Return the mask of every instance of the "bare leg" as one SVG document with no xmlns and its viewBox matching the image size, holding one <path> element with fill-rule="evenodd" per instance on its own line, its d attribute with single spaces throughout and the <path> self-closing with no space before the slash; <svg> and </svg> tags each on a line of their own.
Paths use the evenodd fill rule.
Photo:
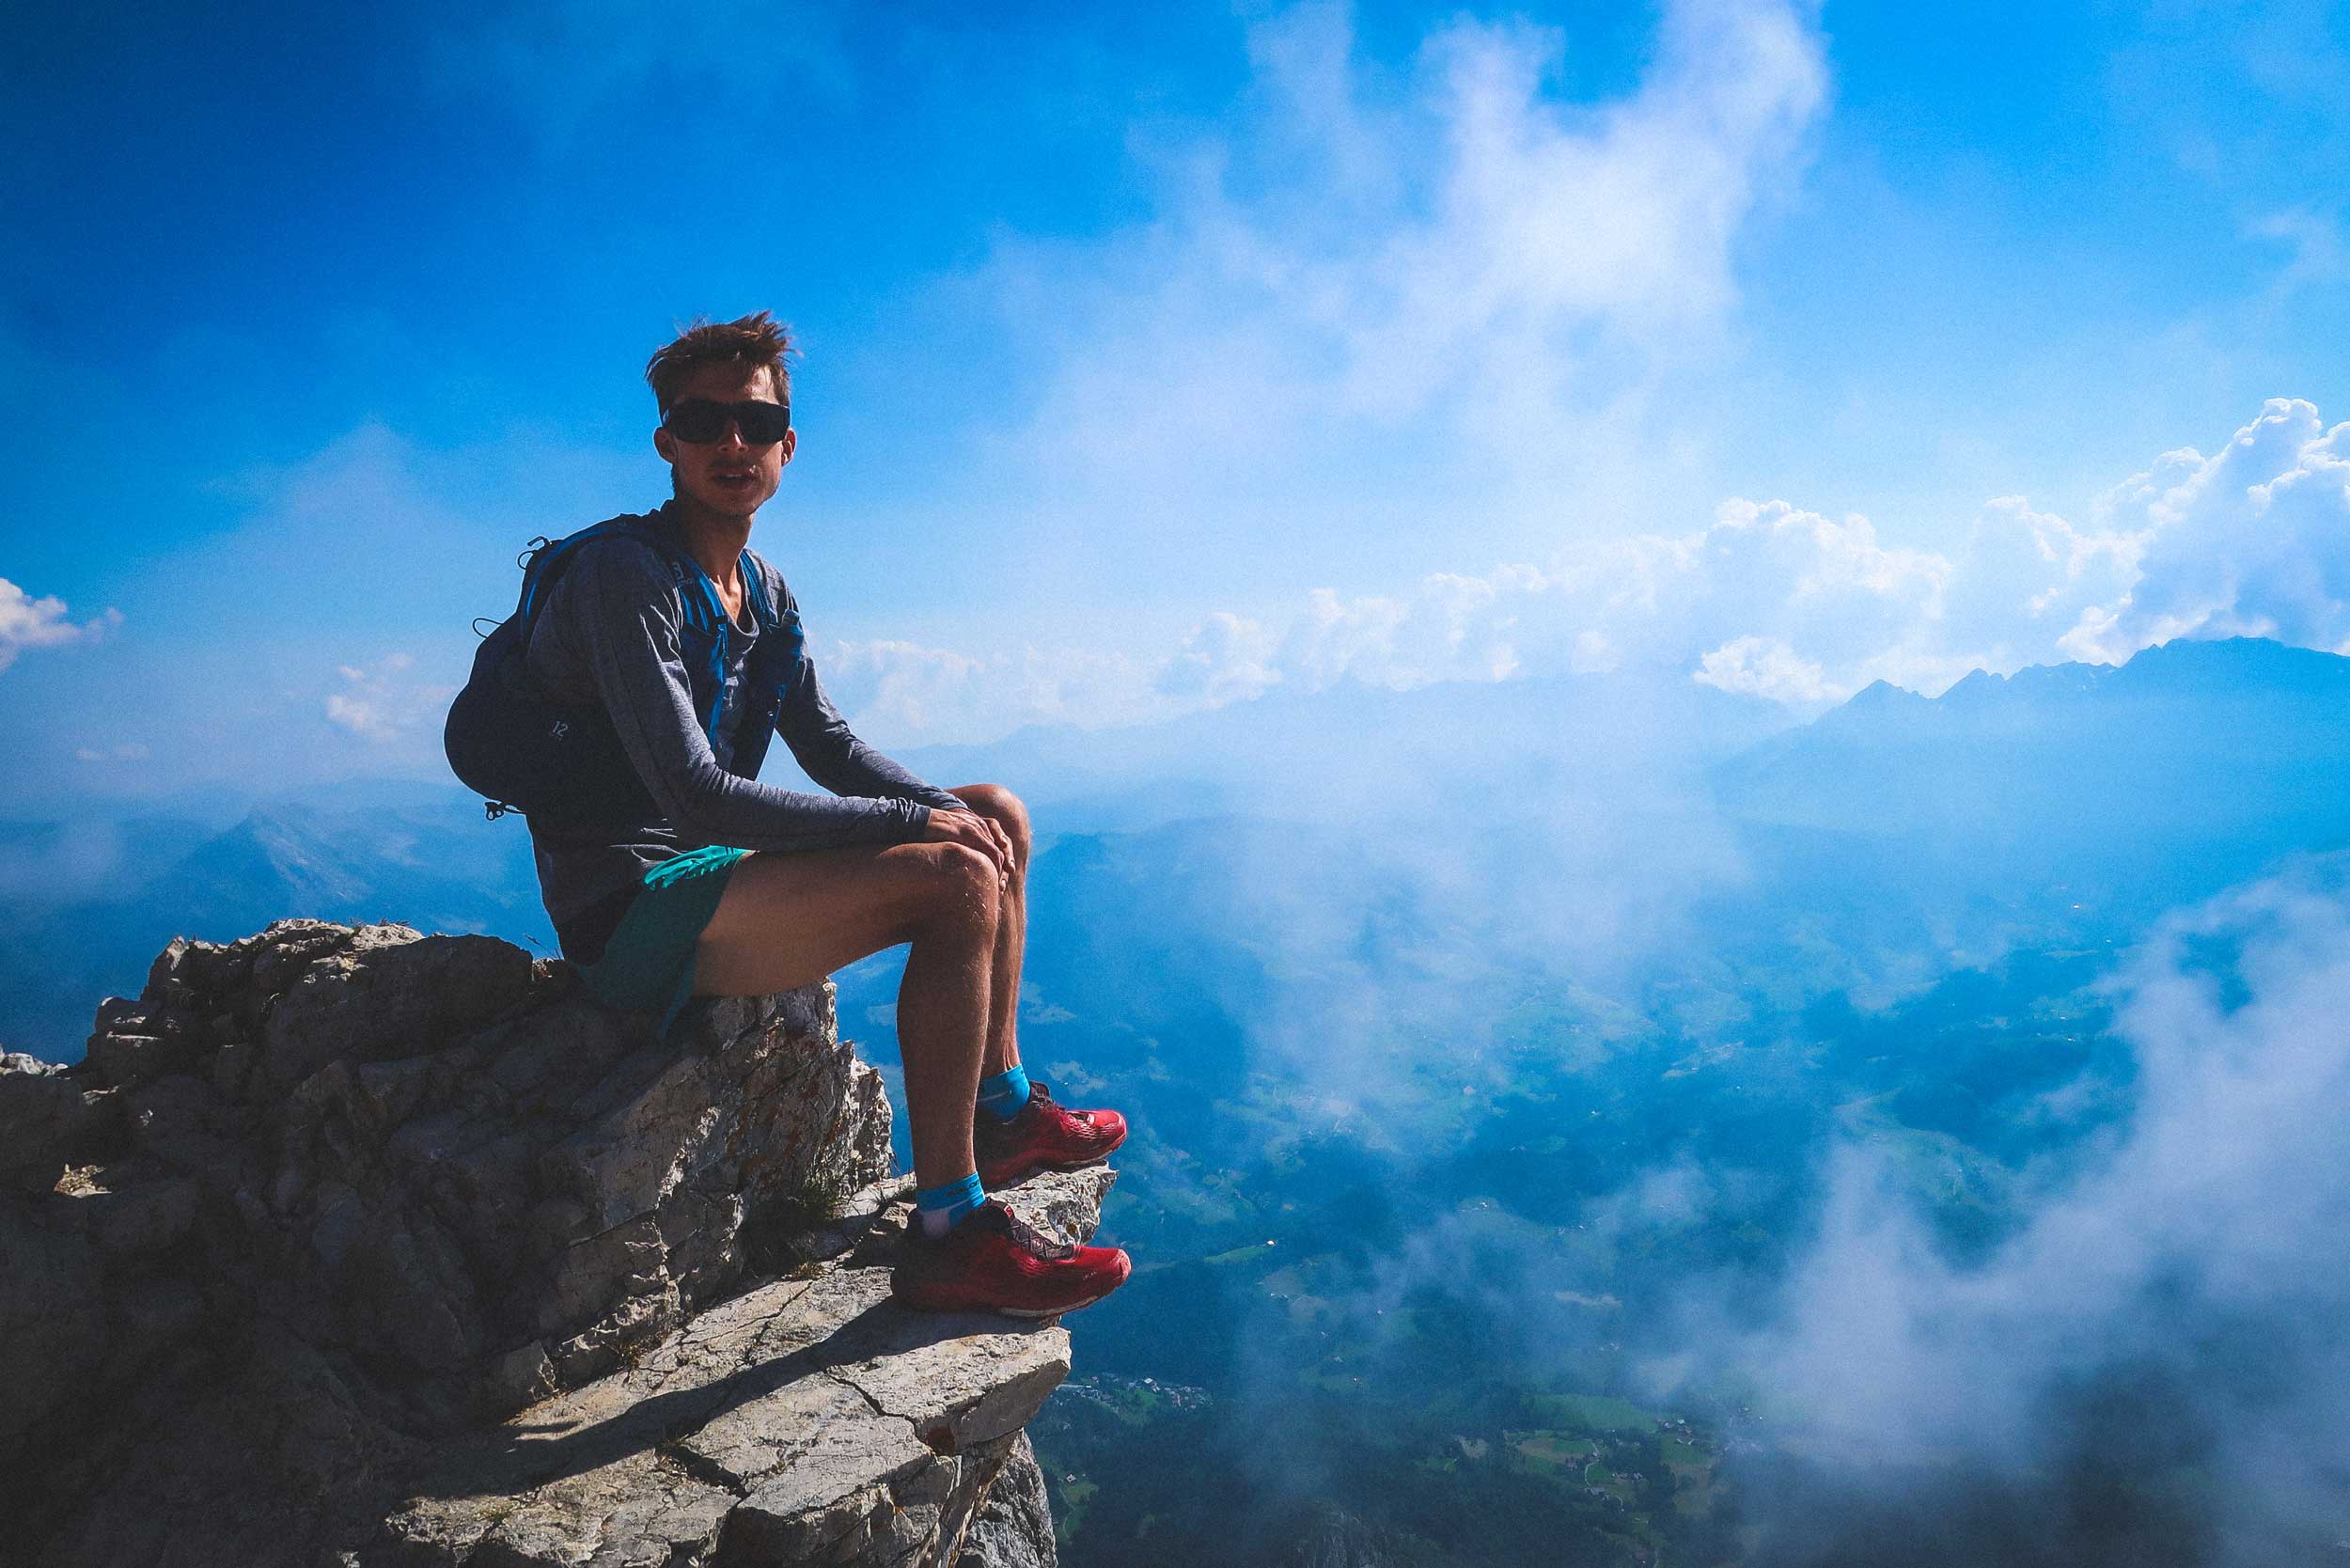
<svg viewBox="0 0 2350 1568">
<path fill-rule="evenodd" d="M 1025 951 L 1026 921 L 1026 875 L 1030 856 L 1030 824 L 1025 807 L 1013 792 L 995 784 L 960 787 L 949 792 L 965 801 L 975 812 L 1000 825 L 1012 847 L 1013 874 L 999 889 L 997 931 L 992 956 L 990 992 L 991 1004 L 983 1074 L 992 1077 L 1021 1062 L 1017 1040 L 1020 980 Z"/>
<path fill-rule="evenodd" d="M 903 941 L 913 944 L 900 995 L 898 1019 L 916 1180 L 925 1188 L 953 1183 L 975 1170 L 971 1127 L 981 1064 L 993 1021 L 992 980 L 1001 925 L 997 869 L 983 854 L 953 844 L 923 843 L 788 855 L 754 854 L 739 863 L 697 949 L 695 993 L 714 996 L 759 995 L 814 982 L 850 963 Z"/>
</svg>

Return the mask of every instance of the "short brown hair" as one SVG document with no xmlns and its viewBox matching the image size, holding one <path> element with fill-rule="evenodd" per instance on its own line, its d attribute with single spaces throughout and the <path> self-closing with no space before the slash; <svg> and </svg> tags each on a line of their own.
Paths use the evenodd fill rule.
<svg viewBox="0 0 2350 1568">
<path fill-rule="evenodd" d="M 791 397 L 787 356 L 793 353 L 789 328 L 764 309 L 730 321 L 714 323 L 698 317 L 674 339 L 651 355 L 644 375 L 655 394 L 660 411 L 666 416 L 685 381 L 702 367 L 716 364 L 732 365 L 749 374 L 763 367 L 770 371 L 778 400 L 788 404 Z"/>
</svg>

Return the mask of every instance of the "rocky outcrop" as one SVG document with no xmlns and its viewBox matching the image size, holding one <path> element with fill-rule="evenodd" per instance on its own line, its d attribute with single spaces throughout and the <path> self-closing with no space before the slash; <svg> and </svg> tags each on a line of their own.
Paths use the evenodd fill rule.
<svg viewBox="0 0 2350 1568">
<path fill-rule="evenodd" d="M 967 1529 L 956 1568 L 1058 1568 L 1057 1539 L 1044 1474 L 1025 1433 L 1014 1440 L 1011 1451 Z"/>
<path fill-rule="evenodd" d="M 1453 1560 L 1427 1541 L 1391 1529 L 1376 1526 L 1332 1507 L 1321 1506 L 1293 1521 L 1296 1543 L 1281 1560 L 1281 1568 L 1450 1568 Z"/>
<path fill-rule="evenodd" d="M 494 939 L 290 920 L 231 946 L 173 942 L 136 1001 L 108 999 L 82 1064 L 0 1061 L 0 1514 L 29 1561 L 57 1564 L 948 1563 L 973 1568 L 1052 1560 L 1050 1524 L 1021 1428 L 1068 1370 L 1068 1338 L 1057 1327 L 904 1313 L 887 1302 L 887 1265 L 906 1214 L 902 1184 L 888 1181 L 889 1111 L 878 1075 L 837 1038 L 829 987 L 696 1006 L 668 1042 L 575 996 L 566 973 Z M 1039 1177 L 1009 1196 L 1030 1224 L 1073 1241 L 1090 1233 L 1109 1175 Z"/>
</svg>

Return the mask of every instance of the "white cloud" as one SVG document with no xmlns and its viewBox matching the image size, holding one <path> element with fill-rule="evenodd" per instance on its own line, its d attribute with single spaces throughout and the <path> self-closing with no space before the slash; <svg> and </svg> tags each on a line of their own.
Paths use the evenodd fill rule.
<svg viewBox="0 0 2350 1568">
<path fill-rule="evenodd" d="M 2270 400 L 2258 416 L 2210 459 L 2191 448 L 2171 452 L 2110 494 L 2102 510 L 2114 547 L 2138 568 L 2123 593 L 2088 611 L 2062 645 L 2076 656 L 2112 662 L 2143 646 L 2181 636 L 2257 635 L 2332 651 L 2350 651 L 2350 424 L 2325 430 L 2315 406 L 2299 400 Z"/>
<path fill-rule="evenodd" d="M 404 652 L 393 652 L 368 666 L 339 666 L 337 672 L 342 685 L 326 696 L 323 713 L 330 723 L 373 744 L 385 745 L 404 740 L 429 721 L 438 722 L 456 688 L 419 680 L 412 674 L 415 660 Z"/>
<path fill-rule="evenodd" d="M 1702 655 L 1696 680 L 1728 692 L 1756 696 L 1790 705 L 1812 705 L 1827 701 L 1835 694 L 1820 666 L 1804 659 L 1779 639 L 1749 635 L 1737 638 Z"/>
<path fill-rule="evenodd" d="M 97 639 L 120 623 L 121 616 L 111 608 L 99 617 L 77 625 L 68 619 L 67 604 L 53 595 L 35 599 L 12 581 L 0 577 L 0 670 L 6 670 L 27 648 L 56 647 Z"/>
<path fill-rule="evenodd" d="M 1176 699 L 1196 698 L 1210 706 L 1258 696 L 1280 681 L 1280 673 L 1273 666 L 1274 640 L 1261 625 L 1226 612 L 1217 612 L 1185 636 L 1183 648 L 1160 668 L 1153 684 L 1156 692 Z"/>
</svg>

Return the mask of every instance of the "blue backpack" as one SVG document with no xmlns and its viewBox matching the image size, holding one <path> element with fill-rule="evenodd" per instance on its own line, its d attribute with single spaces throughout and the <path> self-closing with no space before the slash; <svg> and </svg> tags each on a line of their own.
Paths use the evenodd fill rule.
<svg viewBox="0 0 2350 1568">
<path fill-rule="evenodd" d="M 660 823 L 666 817 L 637 775 L 603 706 L 557 704 L 534 691 L 525 680 L 525 655 L 537 615 L 579 552 L 605 540 L 629 539 L 651 548 L 667 562 L 684 604 L 682 648 L 697 719 L 722 756 L 715 729 L 725 674 L 746 636 L 732 624 L 712 584 L 673 529 L 652 514 L 611 519 L 556 541 L 537 540 L 524 560 L 524 581 L 516 611 L 484 636 L 466 683 L 452 703 L 445 729 L 445 750 L 460 781 L 487 798 L 489 819 L 518 811 L 538 825 L 576 833 Z M 761 573 L 745 550 L 739 569 L 759 630 L 746 669 L 728 771 L 744 777 L 758 776 L 784 698 L 804 665 L 804 636 L 796 610 L 772 604 Z"/>
</svg>

